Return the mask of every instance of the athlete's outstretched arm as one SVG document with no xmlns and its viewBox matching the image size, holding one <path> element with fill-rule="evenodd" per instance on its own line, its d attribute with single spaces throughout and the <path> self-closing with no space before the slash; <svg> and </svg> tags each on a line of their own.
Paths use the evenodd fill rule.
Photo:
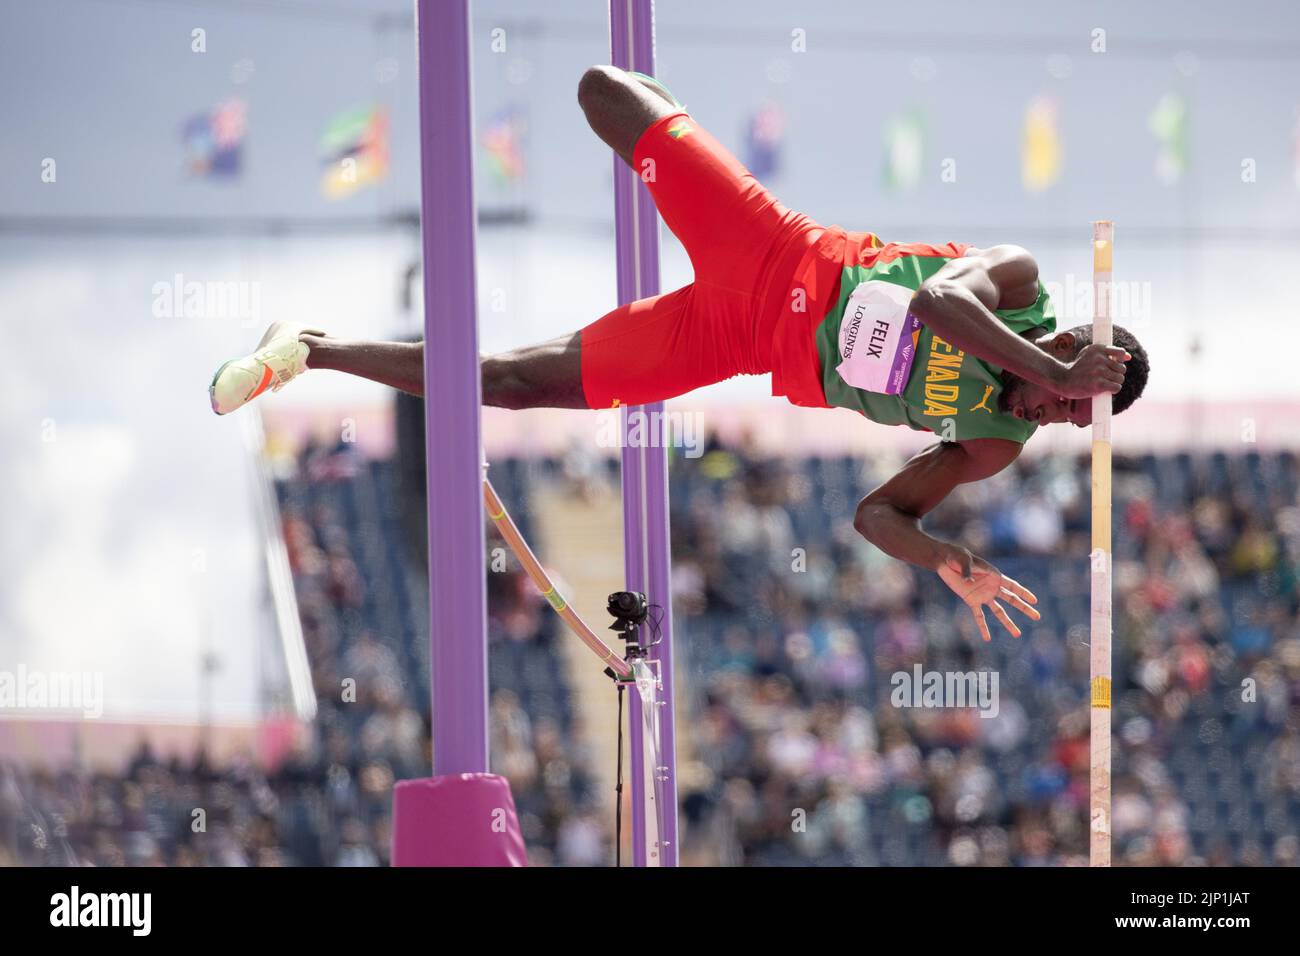
<svg viewBox="0 0 1300 956">
<path fill-rule="evenodd" d="M 858 505 L 853 526 L 869 541 L 893 557 L 936 572 L 971 609 L 982 636 L 986 641 L 991 638 L 983 611 L 985 605 L 1014 637 L 1021 633 L 1000 602 L 1004 601 L 1036 621 L 1040 615 L 1031 605 L 1037 603 L 1033 593 L 963 547 L 931 537 L 921 527 L 921 518 L 936 507 L 959 484 L 980 480 L 1001 471 L 1019 455 L 1021 444 L 1001 439 L 980 439 L 962 442 L 942 442 L 916 455 L 891 479 L 865 497 Z"/>
<path fill-rule="evenodd" d="M 1063 398 L 1088 398 L 1104 392 L 1117 393 L 1124 383 L 1124 349 L 1094 344 L 1084 348 L 1071 364 L 1063 363 L 1011 329 L 992 312 L 996 309 L 1020 309 L 1032 305 L 1038 297 L 1038 267 L 1032 256 L 1019 246 L 1003 245 L 968 252 L 966 256 L 949 261 L 918 290 L 911 303 L 912 314 L 944 340 L 1019 377 L 1055 391 Z"/>
</svg>

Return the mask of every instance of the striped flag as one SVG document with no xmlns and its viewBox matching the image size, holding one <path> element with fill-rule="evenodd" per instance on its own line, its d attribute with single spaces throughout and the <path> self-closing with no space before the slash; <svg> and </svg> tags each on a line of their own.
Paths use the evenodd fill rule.
<svg viewBox="0 0 1300 956">
<path fill-rule="evenodd" d="M 527 126 L 524 108 L 517 104 L 511 104 L 502 109 L 489 120 L 480 136 L 480 142 L 486 156 L 488 170 L 495 182 L 504 185 L 521 182 L 527 173 L 524 149 Z"/>
<path fill-rule="evenodd" d="M 1058 129 L 1059 104 L 1056 98 L 1048 95 L 1035 97 L 1030 103 L 1025 114 L 1022 142 L 1022 184 L 1028 192 L 1041 192 L 1049 188 L 1059 180 L 1062 167 L 1062 146 Z"/>
<path fill-rule="evenodd" d="M 219 104 L 209 111 L 192 116 L 181 126 L 186 169 L 195 177 L 234 178 L 240 174 L 242 166 L 242 148 L 247 132 L 247 111 L 244 102 L 236 97 Z"/>
<path fill-rule="evenodd" d="M 891 192 L 908 192 L 916 188 L 921 179 L 925 153 L 925 119 L 921 108 L 917 107 L 888 121 L 884 131 L 885 158 L 884 165 L 884 185 Z"/>
<path fill-rule="evenodd" d="M 770 101 L 756 110 L 747 123 L 745 140 L 746 150 L 746 166 L 756 178 L 763 179 L 773 176 L 779 171 L 785 124 L 785 115 L 780 105 Z"/>
<path fill-rule="evenodd" d="M 351 195 L 364 186 L 380 182 L 386 178 L 389 167 L 389 120 L 387 108 L 379 106 L 354 109 L 338 115 L 328 124 L 320 142 L 321 160 L 324 166 L 321 182 L 321 191 L 329 200 L 338 200 Z"/>
<path fill-rule="evenodd" d="M 1172 185 L 1180 181 L 1188 167 L 1188 107 L 1184 97 L 1176 93 L 1170 93 L 1162 97 L 1149 117 L 1149 127 L 1157 141 L 1155 164 L 1156 173 L 1163 183 Z"/>
</svg>

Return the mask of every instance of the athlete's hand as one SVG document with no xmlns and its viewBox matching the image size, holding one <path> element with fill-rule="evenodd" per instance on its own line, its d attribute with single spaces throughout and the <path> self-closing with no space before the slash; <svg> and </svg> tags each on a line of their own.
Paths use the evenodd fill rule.
<svg viewBox="0 0 1300 956">
<path fill-rule="evenodd" d="M 1021 637 L 1021 631 L 999 601 L 1005 601 L 1035 622 L 1042 617 L 1032 605 L 1037 604 L 1037 598 L 1031 591 L 1012 579 L 1003 575 L 989 563 L 961 547 L 954 545 L 946 545 L 936 570 L 944 582 L 969 606 L 984 641 L 989 642 L 991 638 L 983 607 L 988 606 L 997 619 L 1013 637 Z"/>
<path fill-rule="evenodd" d="M 1104 393 L 1114 394 L 1119 392 L 1123 384 L 1125 373 L 1125 363 L 1132 357 L 1122 348 L 1091 343 L 1080 351 L 1072 363 L 1064 364 L 1054 386 L 1062 398 L 1073 399 L 1089 398 Z"/>
</svg>

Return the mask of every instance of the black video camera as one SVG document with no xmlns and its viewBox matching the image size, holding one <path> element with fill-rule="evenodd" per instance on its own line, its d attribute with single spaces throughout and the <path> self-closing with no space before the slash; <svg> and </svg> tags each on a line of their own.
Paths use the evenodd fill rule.
<svg viewBox="0 0 1300 956">
<path fill-rule="evenodd" d="M 649 607 L 647 599 L 643 593 L 623 591 L 608 595 L 607 610 L 615 620 L 610 629 L 621 633 L 625 640 L 632 640 L 636 630 L 648 619 Z"/>
</svg>

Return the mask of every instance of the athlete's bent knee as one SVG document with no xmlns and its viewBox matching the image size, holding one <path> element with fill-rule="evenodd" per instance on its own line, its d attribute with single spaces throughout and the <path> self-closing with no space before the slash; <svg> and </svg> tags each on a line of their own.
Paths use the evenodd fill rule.
<svg viewBox="0 0 1300 956">
<path fill-rule="evenodd" d="M 584 111 L 589 113 L 609 104 L 614 95 L 625 83 L 626 74 L 618 68 L 608 65 L 597 65 L 586 69 L 579 82 L 577 93 L 578 102 Z"/>
</svg>

